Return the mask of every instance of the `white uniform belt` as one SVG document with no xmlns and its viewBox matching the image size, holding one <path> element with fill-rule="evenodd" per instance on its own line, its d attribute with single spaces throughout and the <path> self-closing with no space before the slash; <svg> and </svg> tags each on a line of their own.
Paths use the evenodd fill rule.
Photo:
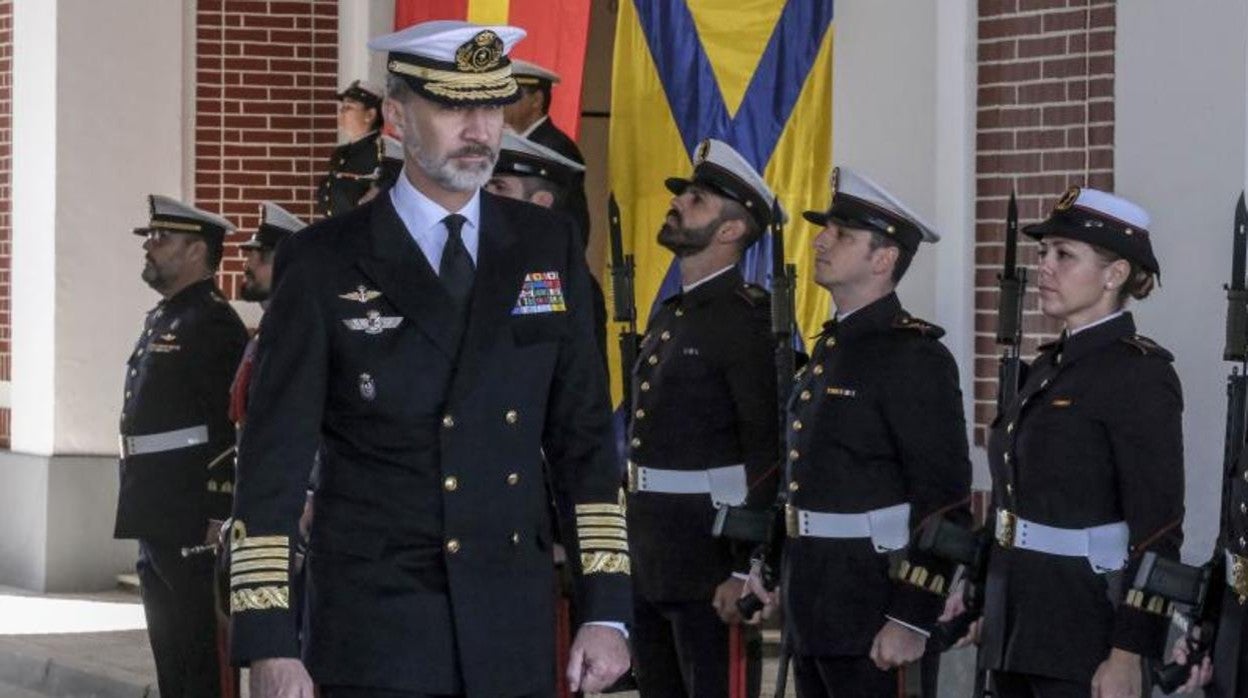
<svg viewBox="0 0 1248 698">
<path fill-rule="evenodd" d="M 910 540 L 910 518 L 911 506 L 908 502 L 859 513 L 836 513 L 805 510 L 789 505 L 786 509 L 786 527 L 790 537 L 808 537 L 838 539 L 870 539 L 878 553 L 904 549 Z"/>
<path fill-rule="evenodd" d="M 996 541 L 1002 548 L 1019 548 L 1052 555 L 1086 558 L 1096 573 L 1117 571 L 1125 567 L 1128 555 L 1129 531 L 1127 524 L 1122 521 L 1093 527 L 1073 529 L 1053 527 L 1023 519 L 1002 508 L 997 515 Z"/>
<path fill-rule="evenodd" d="M 1248 557 L 1235 554 L 1229 550 L 1225 550 L 1226 564 L 1226 583 L 1239 597 L 1248 597 Z"/>
<path fill-rule="evenodd" d="M 123 458 L 134 456 L 164 452 L 200 445 L 208 442 L 208 429 L 205 424 L 192 427 L 152 434 L 131 436 L 120 435 L 120 453 Z"/>
<path fill-rule="evenodd" d="M 709 494 L 715 505 L 739 506 L 745 503 L 748 492 L 748 486 L 744 464 L 739 464 L 702 470 L 675 470 L 646 467 L 629 461 L 628 466 L 629 491 L 634 492 L 647 492 L 669 494 Z"/>
</svg>

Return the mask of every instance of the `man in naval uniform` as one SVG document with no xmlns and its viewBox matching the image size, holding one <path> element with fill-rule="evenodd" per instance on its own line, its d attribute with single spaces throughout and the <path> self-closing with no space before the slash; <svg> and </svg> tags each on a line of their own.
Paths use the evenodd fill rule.
<svg viewBox="0 0 1248 698">
<path fill-rule="evenodd" d="M 680 696 L 707 698 L 729 695 L 729 667 L 742 660 L 741 651 L 730 657 L 730 632 L 742 632 L 736 606 L 749 570 L 749 545 L 711 536 L 717 512 L 726 506 L 768 509 L 776 499 L 777 395 L 769 293 L 744 281 L 737 265 L 746 249 L 771 225 L 774 194 L 748 162 L 725 142 L 709 139 L 697 146 L 692 177 L 666 180 L 674 197 L 657 241 L 676 255 L 681 275 L 682 292 L 665 300 L 649 324 L 631 377 L 633 398 L 630 440 L 628 518 L 636 581 L 634 640 L 641 697 Z M 751 645 L 751 695 L 758 695 L 760 654 L 756 629 L 747 629 Z"/>
<path fill-rule="evenodd" d="M 567 200 L 565 206 L 580 228 L 584 245 L 588 243 L 590 222 L 584 184 L 583 168 L 585 160 L 576 142 L 550 120 L 549 113 L 553 86 L 561 81 L 559 75 L 537 64 L 518 59 L 513 61 L 513 74 L 520 88 L 520 98 L 505 108 L 505 119 L 509 128 L 523 138 L 552 150 L 564 157 L 582 166 L 582 171 L 567 184 Z"/>
<path fill-rule="evenodd" d="M 606 378 L 593 339 L 588 270 L 578 237 L 566 219 L 481 191 L 497 160 L 505 104 L 518 94 L 506 53 L 525 33 L 513 27 L 438 20 L 370 41 L 370 48 L 388 52 L 387 118 L 403 136 L 405 168 L 392 190 L 350 213 L 315 224 L 282 244 L 250 394 L 250 417 L 243 433 L 231 540 L 233 657 L 251 666 L 252 696 L 310 696 L 313 678 L 326 698 L 373 696 L 547 696 L 554 692 L 552 538 L 546 473 L 573 497 L 575 520 L 567 522 L 582 622 L 569 655 L 567 678 L 571 690 L 599 691 L 626 670 L 631 571 L 622 498 L 612 454 Z M 309 547 L 307 631 L 301 648 L 290 597 L 290 559 L 309 468 L 318 446 L 323 460 Z"/>
<path fill-rule="evenodd" d="M 261 203 L 261 221 L 251 238 L 239 246 L 245 253 L 244 270 L 244 284 L 239 295 L 243 300 L 258 303 L 266 311 L 272 290 L 273 263 L 277 246 L 292 234 L 306 227 L 306 223 L 275 203 L 266 201 Z M 247 344 L 230 390 L 230 417 L 240 427 L 245 420 L 247 397 L 259 336 L 258 330 Z"/>
<path fill-rule="evenodd" d="M 145 238 L 143 280 L 163 297 L 147 315 L 143 330 L 128 361 L 121 421 L 120 488 L 114 536 L 139 541 L 138 575 L 161 695 L 173 698 L 220 695 L 213 589 L 213 566 L 210 556 L 182 557 L 180 548 L 216 542 L 222 521 L 229 515 L 234 475 L 234 427 L 227 414 L 230 381 L 248 339 L 244 325 L 217 288 L 213 278 L 222 256 L 224 236 L 234 227 L 226 219 L 161 195 L 150 195 L 150 223 L 133 231 Z"/>
<path fill-rule="evenodd" d="M 799 372 L 789 404 L 786 526 L 788 534 L 781 583 L 798 691 L 801 696 L 895 696 L 898 666 L 919 659 L 943 605 L 954 566 L 915 549 L 911 544 L 921 526 L 941 515 L 969 524 L 970 465 L 957 365 L 940 340 L 944 330 L 904 312 L 895 291 L 921 242 L 938 241 L 937 233 L 894 196 L 864 176 L 843 167 L 832 171 L 832 203 L 826 212 L 805 212 L 804 218 L 823 229 L 815 239 L 815 282 L 831 292 L 837 313 L 816 339 L 809 364 Z"/>
</svg>

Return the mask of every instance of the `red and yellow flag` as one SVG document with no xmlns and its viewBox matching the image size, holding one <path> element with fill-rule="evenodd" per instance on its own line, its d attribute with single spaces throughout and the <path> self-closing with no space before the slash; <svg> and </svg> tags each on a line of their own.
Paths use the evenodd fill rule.
<svg viewBox="0 0 1248 698">
<path fill-rule="evenodd" d="M 465 20 L 482 24 L 506 24 L 520 27 L 529 32 L 527 36 L 510 55 L 538 64 L 559 74 L 562 81 L 552 90 L 551 119 L 574 140 L 578 136 L 583 73 L 590 15 L 590 0 L 395 0 L 395 29 L 401 29 L 420 22 L 442 19 Z"/>
</svg>

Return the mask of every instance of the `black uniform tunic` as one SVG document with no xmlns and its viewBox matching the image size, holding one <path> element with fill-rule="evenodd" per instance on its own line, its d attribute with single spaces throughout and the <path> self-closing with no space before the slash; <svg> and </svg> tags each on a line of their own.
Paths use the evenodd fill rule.
<svg viewBox="0 0 1248 698">
<path fill-rule="evenodd" d="M 775 377 L 768 293 L 745 283 L 736 267 L 686 293 L 666 300 L 648 327 L 632 376 L 634 401 L 630 438 L 630 458 L 636 465 L 667 470 L 704 470 L 744 463 L 749 491 L 746 506 L 763 510 L 774 502 L 777 478 L 775 463 L 778 435 Z M 748 572 L 748 550 L 711 536 L 716 511 L 708 494 L 630 493 L 628 515 L 637 592 L 653 601 L 710 601 L 716 587 L 735 571 Z"/>
<path fill-rule="evenodd" d="M 1222 608 L 1215 647 L 1213 651 L 1214 677 L 1212 685 L 1207 688 L 1207 693 L 1217 698 L 1248 698 L 1248 450 L 1246 450 L 1233 470 L 1227 476 L 1223 488 L 1225 498 L 1217 554 L 1221 563 L 1225 566 L 1227 550 L 1233 555 L 1230 562 L 1232 580 L 1242 580 L 1234 589 L 1226 582 L 1226 574 L 1214 581 L 1214 589 L 1222 594 L 1221 603 Z"/>
<path fill-rule="evenodd" d="M 828 322 L 814 344 L 810 363 L 800 371 L 789 403 L 787 500 L 791 507 L 820 512 L 859 513 L 909 502 L 911 532 L 933 515 L 967 522 L 971 473 L 957 365 L 939 339 L 942 329 L 907 315 L 895 294 L 888 295 L 838 321 Z M 789 538 L 786 545 L 782 591 L 795 654 L 816 657 L 866 657 L 874 638 L 889 617 L 925 631 L 932 627 L 941 610 L 954 565 L 911 549 L 891 556 L 877 552 L 869 539 Z M 905 557 L 895 563 L 890 575 L 890 557 Z"/>
<path fill-rule="evenodd" d="M 986 590 L 981 660 L 987 668 L 1087 684 L 1113 647 L 1148 656 L 1161 655 L 1168 625 L 1165 602 L 1127 590 L 1143 553 L 1150 550 L 1167 557 L 1178 557 L 1183 513 L 1182 394 L 1170 353 L 1136 333 L 1132 315 L 1125 313 L 1043 347 L 1013 405 L 994 422 L 988 445 L 993 479 L 993 515 L 1003 508 L 1028 521 L 1060 528 L 1079 529 L 1125 521 L 1129 529 L 1129 563 L 1120 574 L 1097 574 L 1086 558 L 1059 556 L 1017 548 L 993 547 Z"/>
<path fill-rule="evenodd" d="M 339 215 L 355 208 L 368 189 L 382 179 L 382 164 L 384 160 L 384 143 L 379 131 L 374 131 L 354 141 L 337 146 L 330 159 L 328 173 L 319 186 L 316 202 L 318 214 L 325 216 Z"/>
<path fill-rule="evenodd" d="M 588 267 L 570 223 L 538 207 L 481 193 L 479 244 L 469 308 L 460 310 L 404 225 L 388 195 L 312 226 L 283 243 L 275 262 L 274 291 L 259 344 L 240 456 L 232 549 L 253 556 L 262 572 L 233 570 L 232 656 L 239 662 L 302 655 L 316 683 L 467 696 L 546 695 L 554 690 L 554 588 L 547 474 L 573 498 L 576 521 L 565 541 L 576 573 L 580 620 L 629 622 L 631 594 L 623 503 L 612 445 L 606 378 L 592 332 Z M 318 447 L 322 457 L 307 563 L 307 632 L 300 648 L 287 568 L 310 469 Z"/>
<path fill-rule="evenodd" d="M 153 435 L 206 425 L 208 442 L 184 448 L 122 457 L 120 461 L 121 484 L 114 535 L 119 538 L 136 538 L 180 544 L 202 544 L 209 518 L 222 520 L 229 516 L 235 465 L 228 452 L 235 443 L 234 425 L 228 414 L 230 384 L 248 339 L 246 328 L 210 278 L 191 285 L 148 312 L 144 328 L 127 363 L 120 431 L 121 437 Z"/>
</svg>

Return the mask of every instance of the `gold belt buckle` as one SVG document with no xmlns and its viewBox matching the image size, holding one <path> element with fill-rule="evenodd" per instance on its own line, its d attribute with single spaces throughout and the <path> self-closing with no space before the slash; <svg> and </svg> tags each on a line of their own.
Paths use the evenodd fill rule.
<svg viewBox="0 0 1248 698">
<path fill-rule="evenodd" d="M 629 493 L 634 494 L 638 492 L 638 482 L 639 478 L 638 467 L 633 461 L 629 460 L 627 463 L 627 489 Z"/>
<path fill-rule="evenodd" d="M 785 525 L 787 537 L 796 538 L 799 536 L 798 512 L 798 508 L 794 505 L 790 503 L 786 503 L 785 508 Z"/>
<path fill-rule="evenodd" d="M 1017 521 L 1017 516 L 1008 510 L 1002 509 L 997 511 L 996 530 L 996 540 L 999 546 L 1003 548 L 1012 548 L 1014 544 Z"/>
<path fill-rule="evenodd" d="M 1229 569 L 1229 576 L 1228 581 L 1233 590 L 1239 596 L 1241 604 L 1248 595 L 1248 558 L 1235 554 L 1231 554 L 1231 565 Z"/>
</svg>

